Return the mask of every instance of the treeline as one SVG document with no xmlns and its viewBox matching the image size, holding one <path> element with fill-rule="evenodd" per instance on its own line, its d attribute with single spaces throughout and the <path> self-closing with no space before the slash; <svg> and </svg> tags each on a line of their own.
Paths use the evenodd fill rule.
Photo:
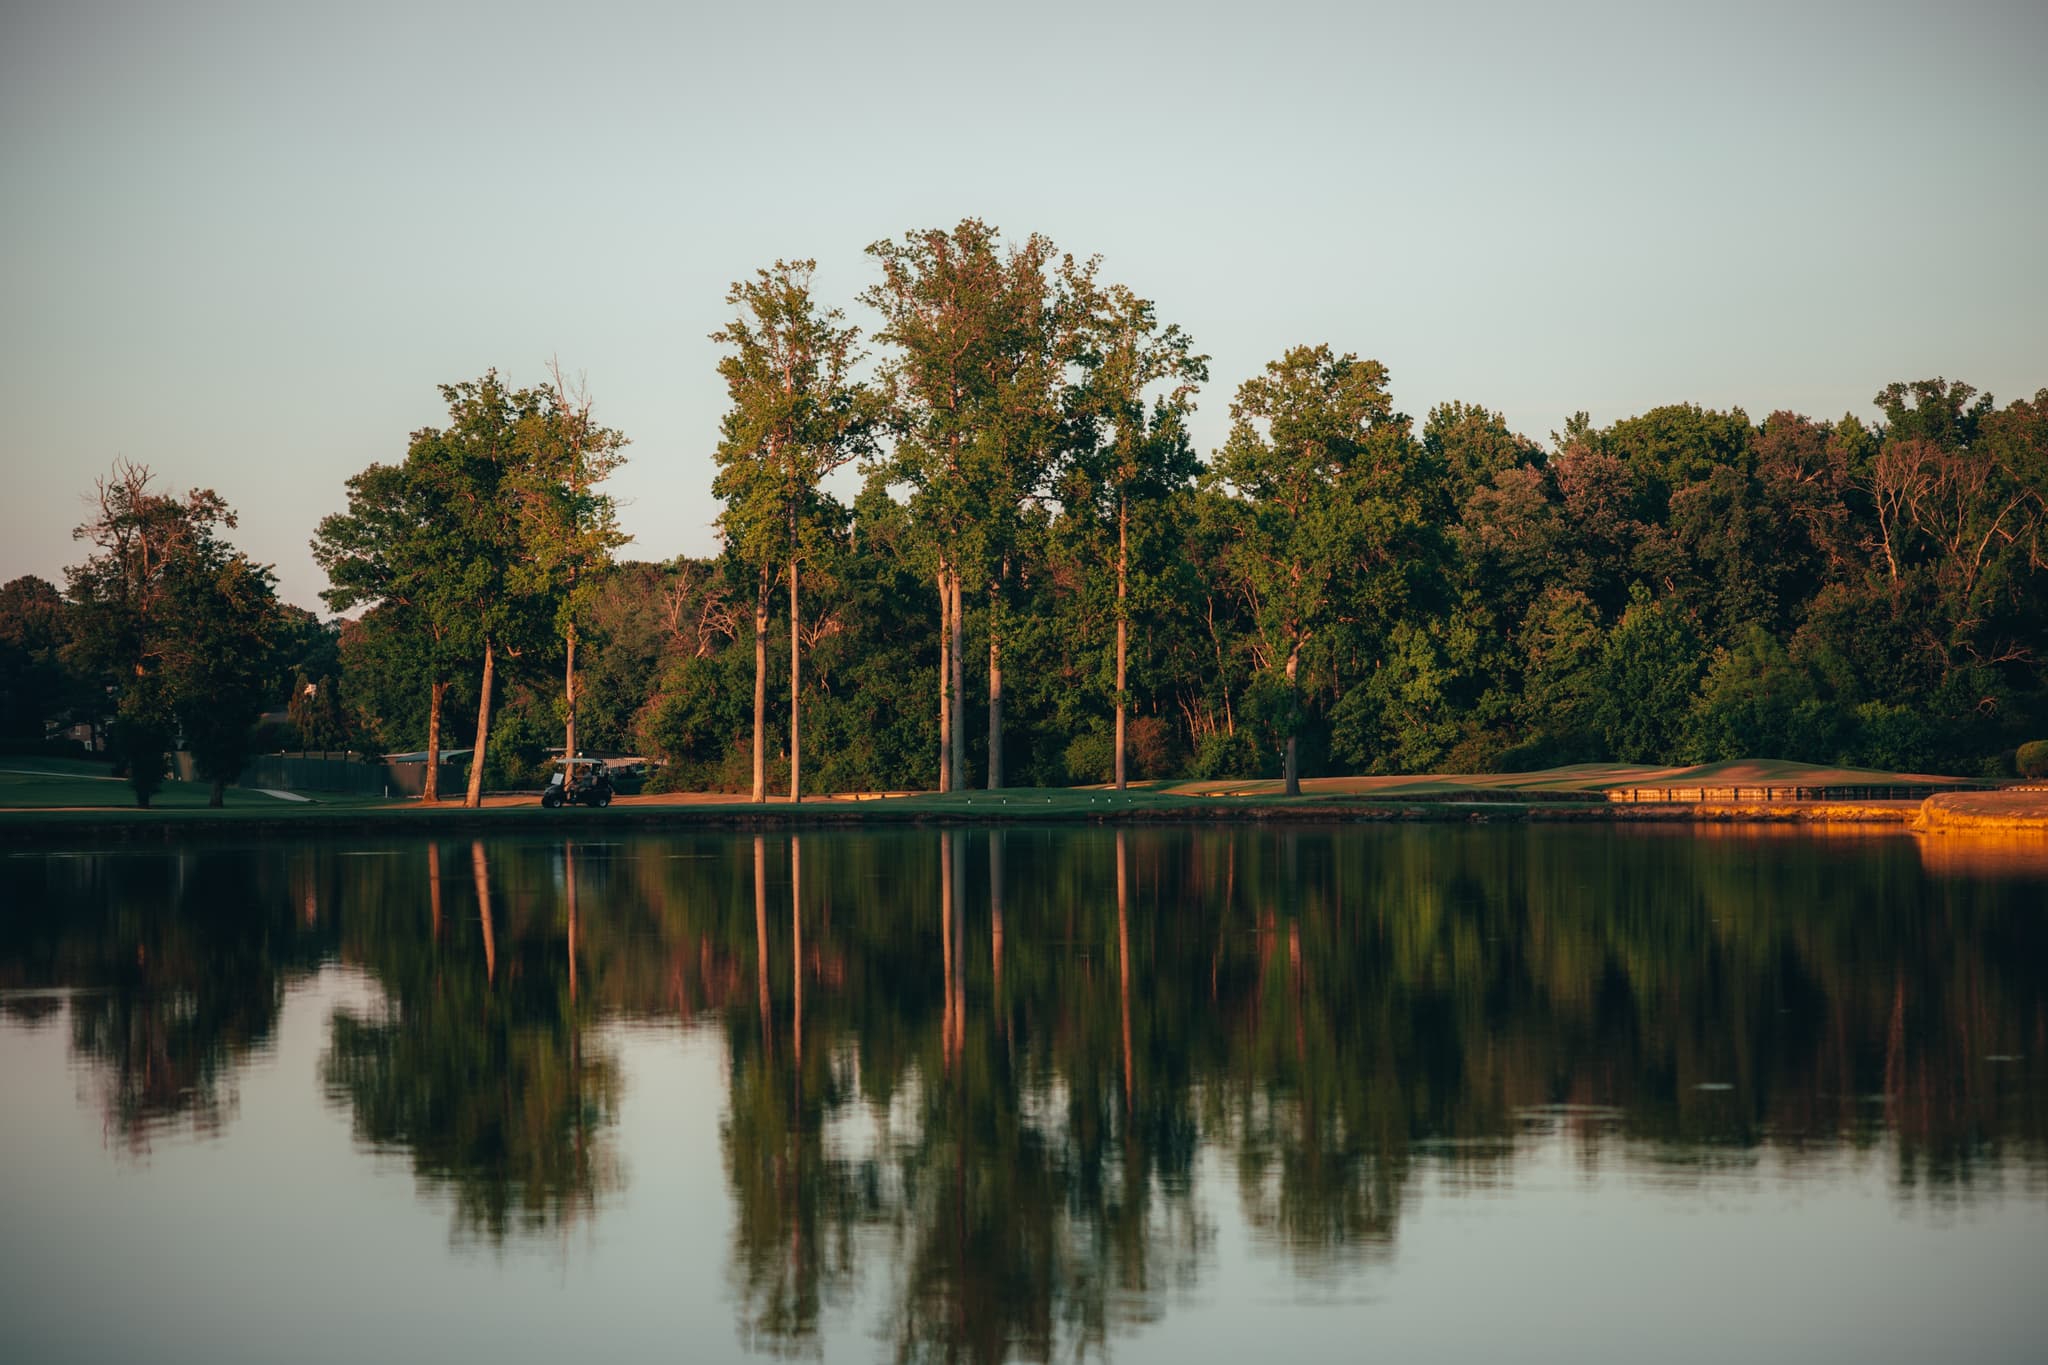
<svg viewBox="0 0 2048 1365">
<path fill-rule="evenodd" d="M 1228 440 L 1204 461 L 1187 434 L 1207 362 L 1151 304 L 1036 236 L 1013 248 L 973 221 L 869 248 L 881 280 L 860 297 L 876 325 L 868 343 L 810 292 L 810 262 L 781 263 L 734 287 L 722 369 L 731 393 L 717 480 L 727 551 L 718 561 L 616 565 L 591 598 L 584 734 L 596 746 L 668 758 L 674 785 L 739 791 L 919 788 L 1330 772 L 1529 769 L 1576 761 L 1703 761 L 1747 755 L 1974 774 L 2010 772 L 2015 746 L 2047 729 L 2041 665 L 2048 391 L 2001 408 L 1962 382 L 1893 383 L 1876 394 L 1879 422 L 1665 406 L 1601 429 L 1579 415 L 1545 447 L 1479 404 L 1446 403 L 1418 424 L 1397 408 L 1385 366 L 1324 346 L 1293 348 L 1235 390 Z M 866 475 L 850 504 L 820 488 L 821 474 L 854 459 Z"/>
<path fill-rule="evenodd" d="M 223 533 L 236 527 L 236 514 L 216 492 L 196 488 L 182 497 L 157 489 L 148 467 L 123 461 L 94 485 L 92 517 L 74 532 L 94 553 L 65 572 L 65 589 L 30 575 L 0 586 L 0 752 L 107 752 L 131 781 L 138 804 L 145 806 L 165 778 L 174 747 L 187 752 L 217 807 L 254 750 L 293 726 L 261 727 L 259 720 L 273 705 L 298 724 L 297 741 L 345 743 L 347 727 L 334 674 L 340 667 L 332 631 L 310 613 L 277 600 L 273 572 L 232 547 Z"/>
<path fill-rule="evenodd" d="M 470 786 L 529 781 L 548 746 L 663 757 L 668 784 L 746 792 L 987 786 L 1343 772 L 1531 769 L 1578 761 L 1702 761 L 1750 755 L 1909 770 L 2004 774 L 2021 742 L 2048 731 L 2041 652 L 2048 609 L 2048 390 L 2002 407 L 1967 384 L 1936 379 L 1883 387 L 1876 422 L 1671 405 L 1597 428 L 1581 413 L 1543 445 L 1480 404 L 1444 403 L 1418 423 L 1397 407 L 1386 367 L 1327 345 L 1294 347 L 1235 388 L 1228 439 L 1203 459 L 1187 428 L 1208 377 L 1206 357 L 1153 304 L 1037 235 L 1012 245 L 973 219 L 869 247 L 878 280 L 860 296 L 868 333 L 813 293 L 811 262 L 780 262 L 733 286 L 718 341 L 730 399 L 716 454 L 724 552 L 713 561 L 612 563 L 620 538 L 602 483 L 626 444 L 561 382 L 514 391 L 493 376 L 447 389 L 449 425 L 416 433 L 402 463 L 364 470 L 314 541 L 340 611 L 338 712 L 363 748 L 485 747 Z"/>
</svg>

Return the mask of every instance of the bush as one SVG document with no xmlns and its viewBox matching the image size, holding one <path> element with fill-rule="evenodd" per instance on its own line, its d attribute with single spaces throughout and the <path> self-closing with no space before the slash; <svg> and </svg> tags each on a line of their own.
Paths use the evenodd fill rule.
<svg viewBox="0 0 2048 1365">
<path fill-rule="evenodd" d="M 689 781 L 693 771 L 686 765 L 666 761 L 650 768 L 641 787 L 642 792 L 652 794 L 669 794 L 694 790 L 693 784 Z"/>
<path fill-rule="evenodd" d="M 1932 747 L 1933 737 L 1926 722 L 1915 708 L 1872 701 L 1856 707 L 1856 755 L 1862 766 L 1904 773 L 1925 771 L 1933 765 Z"/>
<path fill-rule="evenodd" d="M 1175 729 L 1165 718 L 1147 715 L 1129 721 L 1127 733 L 1127 767 L 1132 777 L 1150 779 L 1171 777 L 1180 769 L 1181 754 Z"/>
<path fill-rule="evenodd" d="M 692 792 L 730 795 L 745 799 L 752 795 L 752 744 L 750 731 L 734 735 L 722 752 L 711 758 L 670 758 L 650 771 L 641 790 L 647 793 L 667 794 Z M 767 794 L 772 798 L 788 794 L 788 755 L 769 752 L 765 771 Z M 807 793 L 824 790 L 807 778 Z"/>
<path fill-rule="evenodd" d="M 2037 740 L 2019 746 L 2015 756 L 2015 765 L 2020 775 L 2029 778 L 2048 777 L 2048 740 Z"/>
<path fill-rule="evenodd" d="M 1198 742 L 1190 768 L 1192 777 L 1204 780 L 1252 778 L 1259 775 L 1260 763 L 1256 748 L 1249 735 L 1242 731 L 1231 733 L 1212 731 Z"/>
<path fill-rule="evenodd" d="M 1064 756 L 1066 770 L 1070 783 L 1077 785 L 1100 783 L 1112 780 L 1114 775 L 1114 748 L 1112 736 L 1105 732 L 1093 731 L 1077 736 L 1067 745 Z"/>
<path fill-rule="evenodd" d="M 1540 771 L 1573 764 L 1603 761 L 1607 756 L 1602 742 L 1590 735 L 1573 733 L 1555 734 L 1543 733 L 1501 751 L 1495 758 L 1491 771 L 1501 773 L 1518 773 Z"/>
</svg>

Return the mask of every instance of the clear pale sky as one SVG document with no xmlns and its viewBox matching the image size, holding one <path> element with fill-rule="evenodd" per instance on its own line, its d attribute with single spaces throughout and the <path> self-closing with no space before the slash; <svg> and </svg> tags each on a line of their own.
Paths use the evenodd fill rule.
<svg viewBox="0 0 2048 1365">
<path fill-rule="evenodd" d="M 216 487 L 243 515 L 234 541 L 277 568 L 284 596 L 317 611 L 323 582 L 305 543 L 355 470 L 403 457 L 408 433 L 443 416 L 436 385 L 497 368 L 515 383 L 538 382 L 551 355 L 586 375 L 602 418 L 634 441 L 615 485 L 635 558 L 713 551 L 710 454 L 723 401 L 712 343 L 727 283 L 780 256 L 817 256 L 822 290 L 871 326 L 852 296 L 874 278 L 861 249 L 874 239 L 978 215 L 1017 237 L 1037 229 L 1152 298 L 1214 358 L 1198 435 L 1217 444 L 1235 385 L 1294 342 L 1323 341 L 1388 363 L 1399 407 L 1417 417 L 1449 398 L 1484 403 L 1540 439 L 1581 408 L 1602 424 L 1664 402 L 1863 415 L 1882 383 L 1945 374 L 2011 400 L 2048 384 L 2048 4 L 1322 4 L 406 5 L 7 0 L 0 12 L 0 457 L 0 581 L 77 561 L 81 496 L 118 456 L 151 465 L 169 488 Z"/>
</svg>

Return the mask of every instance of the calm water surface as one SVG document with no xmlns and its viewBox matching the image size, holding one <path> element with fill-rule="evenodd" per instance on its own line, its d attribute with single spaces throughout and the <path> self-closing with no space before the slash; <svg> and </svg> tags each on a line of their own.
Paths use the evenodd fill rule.
<svg viewBox="0 0 2048 1365">
<path fill-rule="evenodd" d="M 2048 858 L 1908 837 L 1420 826 L 1399 828 L 930 831 L 37 852 L 0 857 L 0 1356 L 8 1360 L 645 1359 L 1071 1359 L 2042 1360 L 2048 1332 Z"/>
</svg>

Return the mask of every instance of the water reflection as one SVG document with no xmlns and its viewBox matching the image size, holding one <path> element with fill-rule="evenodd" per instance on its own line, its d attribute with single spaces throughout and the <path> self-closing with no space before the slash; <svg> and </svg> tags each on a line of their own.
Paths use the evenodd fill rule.
<svg viewBox="0 0 2048 1365">
<path fill-rule="evenodd" d="M 238 1072 L 268 1050 L 287 985 L 313 971 L 334 948 L 319 911 L 338 894 L 340 871 L 331 858 L 315 854 L 263 857 L 205 850 L 166 856 L 106 855 L 9 859 L 5 870 L 8 913 L 0 917 L 0 987 L 63 990 L 74 1055 L 84 1064 L 80 1088 L 98 1110 L 109 1142 L 139 1156 L 166 1133 L 217 1134 L 236 1112 Z M 29 994 L 8 1014 L 51 1021 L 60 997 Z"/>
<path fill-rule="evenodd" d="M 2037 1180 L 2048 1161 L 2048 939 L 2039 878 L 2007 865 L 1995 876 L 1902 837 L 1840 841 L 1719 833 L 1416 828 L 1376 830 L 939 831 L 473 843 L 7 860 L 0 979 L 11 1018 L 49 1018 L 50 989 L 67 988 L 72 1044 L 111 1129 L 135 1146 L 170 1125 L 205 1133 L 232 1121 L 235 1072 L 265 1047 L 289 984 L 325 960 L 357 966 L 380 988 L 375 1006 L 335 1011 L 319 1067 L 326 1096 L 363 1146 L 403 1159 L 464 1240 L 494 1244 L 583 1222 L 632 1192 L 617 1152 L 625 1096 L 612 1022 L 715 1027 L 726 1052 L 719 1130 L 729 1229 L 728 1277 L 739 1338 L 757 1351 L 814 1353 L 836 1310 L 874 1301 L 887 1349 L 901 1360 L 1087 1355 L 1217 1273 L 1215 1210 L 1228 1205 L 1295 1276 L 1330 1276 L 1392 1257 L 1425 1172 L 1453 1191 L 1503 1187 L 1533 1139 L 1563 1136 L 1588 1170 L 1614 1163 L 1704 1185 L 1759 1161 L 1834 1170 L 1844 1156 L 1886 1162 L 1901 1199 L 1970 1200 L 2016 1161 Z"/>
<path fill-rule="evenodd" d="M 341 942 L 343 959 L 371 970 L 382 989 L 382 1008 L 371 1014 L 337 1010 L 320 1075 L 329 1100 L 348 1109 L 359 1142 L 405 1156 L 424 1187 L 452 1196 L 457 1240 L 502 1241 L 512 1229 L 536 1233 L 587 1218 L 620 1178 L 607 1141 L 621 1098 L 617 1063 L 607 1048 L 586 1043 L 589 1020 L 577 988 L 578 872 L 574 848 L 552 850 L 558 868 L 536 867 L 531 856 L 510 858 L 494 890 L 492 854 L 477 840 L 465 850 L 471 900 L 465 907 L 459 886 L 444 885 L 441 848 L 369 862 L 349 907 Z"/>
</svg>

